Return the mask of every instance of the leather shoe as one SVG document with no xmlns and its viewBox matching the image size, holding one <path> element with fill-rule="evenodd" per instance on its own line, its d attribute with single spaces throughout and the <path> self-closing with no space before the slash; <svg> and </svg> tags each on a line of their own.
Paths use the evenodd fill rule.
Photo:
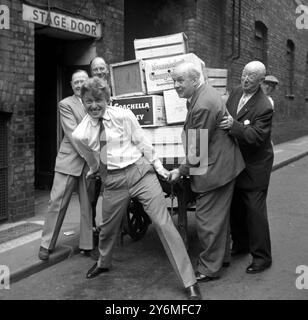
<svg viewBox="0 0 308 320">
<path fill-rule="evenodd" d="M 40 245 L 39 253 L 38 255 L 39 259 L 44 261 L 49 259 L 50 250 L 47 249 L 41 246 Z"/>
<path fill-rule="evenodd" d="M 206 282 L 219 279 L 219 277 L 211 277 L 203 274 L 198 271 L 197 271 L 195 275 L 196 275 L 196 280 L 199 282 Z"/>
<path fill-rule="evenodd" d="M 197 283 L 194 283 L 196 284 L 190 286 L 185 289 L 187 296 L 188 300 L 202 300 L 201 292 L 200 291 L 199 287 Z"/>
<path fill-rule="evenodd" d="M 93 278 L 97 276 L 102 273 L 110 271 L 109 270 L 108 268 L 104 268 L 98 267 L 97 263 L 95 263 L 88 271 L 86 275 L 87 280 L 88 279 Z"/>
<path fill-rule="evenodd" d="M 252 263 L 247 267 L 246 272 L 246 273 L 253 274 L 262 272 L 271 266 L 271 262 L 266 263 L 260 264 Z"/>
</svg>

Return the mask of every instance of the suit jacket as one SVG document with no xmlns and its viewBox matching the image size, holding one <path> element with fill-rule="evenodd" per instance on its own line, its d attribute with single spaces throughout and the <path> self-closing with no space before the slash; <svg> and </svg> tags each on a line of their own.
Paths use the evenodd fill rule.
<svg viewBox="0 0 308 320">
<path fill-rule="evenodd" d="M 78 125 L 82 120 L 86 114 L 86 111 L 83 105 L 77 97 L 74 95 L 64 99 L 60 101 L 58 105 L 60 113 L 60 119 L 63 131 L 64 131 L 64 136 L 60 146 L 56 160 L 55 171 L 62 173 L 67 174 L 74 176 L 80 176 L 82 172 L 83 168 L 85 164 L 85 160 L 81 157 L 77 151 L 78 150 L 75 142 L 72 138 L 72 133 Z"/>
<path fill-rule="evenodd" d="M 186 153 L 186 162 L 180 165 L 180 172 L 184 175 L 190 175 L 192 190 L 197 193 L 203 193 L 220 187 L 226 184 L 235 178 L 243 169 L 245 165 L 237 143 L 227 132 L 218 128 L 218 126 L 226 110 L 225 106 L 222 101 L 220 94 L 208 84 L 202 84 L 195 92 L 191 100 L 184 126 L 184 137 L 183 142 Z M 191 144 L 187 139 L 190 129 L 196 129 L 198 138 L 201 133 L 200 129 L 207 129 L 208 135 L 208 145 L 204 145 L 204 143 L 201 139 L 197 138 L 197 146 L 200 145 L 200 149 L 207 148 L 208 154 L 208 165 L 206 171 L 202 170 L 197 174 L 191 174 L 194 165 L 190 162 L 191 149 L 190 151 Z M 200 154 L 201 150 L 197 147 L 197 154 Z M 200 140 L 202 145 L 199 144 Z"/>
<path fill-rule="evenodd" d="M 273 111 L 272 107 L 268 99 L 260 88 L 258 90 L 243 107 L 238 114 L 236 114 L 239 101 L 243 93 L 242 87 L 237 87 L 231 94 L 227 102 L 227 106 L 228 110 L 234 119 L 233 125 L 229 132 L 230 136 L 235 137 L 239 144 L 246 166 L 245 170 L 241 173 L 237 179 L 236 184 L 239 188 L 250 190 L 263 190 L 268 188 L 273 162 L 273 149 L 271 141 L 271 131 Z"/>
</svg>

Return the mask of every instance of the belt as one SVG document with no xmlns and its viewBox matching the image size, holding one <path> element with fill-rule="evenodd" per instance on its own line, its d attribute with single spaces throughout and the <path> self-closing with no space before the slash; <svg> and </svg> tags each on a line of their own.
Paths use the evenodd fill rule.
<svg viewBox="0 0 308 320">
<path fill-rule="evenodd" d="M 125 170 L 126 169 L 128 169 L 136 164 L 136 163 L 137 162 L 133 163 L 123 168 L 115 169 L 111 170 L 107 170 L 107 174 L 116 174 L 121 172 Z"/>
</svg>

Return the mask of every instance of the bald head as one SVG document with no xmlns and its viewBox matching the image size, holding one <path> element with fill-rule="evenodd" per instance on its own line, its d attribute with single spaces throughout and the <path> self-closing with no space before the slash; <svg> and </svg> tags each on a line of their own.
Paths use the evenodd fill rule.
<svg viewBox="0 0 308 320">
<path fill-rule="evenodd" d="M 261 84 L 265 78 L 266 72 L 266 68 L 264 64 L 262 62 L 258 61 L 252 61 L 245 65 L 245 66 L 243 70 L 241 81 L 242 88 L 243 90 L 246 94 L 250 94 L 256 92 Z"/>
<path fill-rule="evenodd" d="M 262 62 L 258 61 L 251 61 L 244 67 L 244 71 L 254 72 L 259 74 L 264 77 L 265 77 L 266 73 L 266 68 L 264 64 Z"/>
<path fill-rule="evenodd" d="M 175 89 L 180 97 L 183 98 L 190 98 L 198 87 L 200 83 L 200 77 L 201 75 L 197 68 L 196 68 L 194 64 L 190 63 L 182 63 L 174 68 L 173 72 L 171 74 L 174 84 Z"/>
<path fill-rule="evenodd" d="M 96 76 L 102 79 L 107 79 L 109 73 L 107 64 L 106 64 L 105 60 L 101 57 L 95 57 L 91 62 L 90 67 L 92 76 Z"/>
</svg>

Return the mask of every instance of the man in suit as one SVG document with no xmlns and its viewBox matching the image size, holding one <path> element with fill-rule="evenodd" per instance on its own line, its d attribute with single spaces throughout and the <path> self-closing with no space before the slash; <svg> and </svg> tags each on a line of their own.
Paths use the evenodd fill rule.
<svg viewBox="0 0 308 320">
<path fill-rule="evenodd" d="M 232 255 L 251 252 L 252 257 L 252 261 L 245 271 L 248 273 L 256 273 L 261 272 L 271 266 L 272 261 L 271 252 L 270 234 L 267 213 L 266 200 L 271 172 L 273 163 L 273 150 L 271 142 L 271 132 L 273 109 L 269 100 L 262 90 L 261 85 L 265 77 L 266 71 L 264 64 L 258 61 L 252 61 L 244 67 L 241 79 L 241 86 L 235 89 L 231 94 L 227 102 L 227 107 L 230 114 L 225 116 L 219 127 L 227 131 L 230 137 L 235 138 L 238 142 L 247 167 L 237 178 L 231 209 L 231 233 L 233 242 Z"/>
<path fill-rule="evenodd" d="M 267 96 L 271 103 L 273 110 L 274 108 L 274 101 L 271 96 L 271 94 L 275 91 L 276 87 L 279 83 L 278 79 L 274 76 L 270 75 L 267 75 L 261 85 L 261 87 L 265 95 Z"/>
<path fill-rule="evenodd" d="M 199 256 L 196 275 L 198 282 L 206 282 L 220 277 L 223 266 L 228 266 L 230 262 L 229 221 L 229 213 L 235 180 L 244 167 L 244 162 L 239 149 L 233 138 L 217 127 L 226 111 L 219 93 L 207 83 L 200 83 L 200 73 L 192 63 L 185 63 L 176 67 L 172 74 L 175 88 L 180 98 L 186 98 L 188 111 L 184 126 L 184 137 L 183 142 L 186 154 L 185 162 L 178 168 L 171 171 L 172 175 L 171 181 L 176 181 L 182 176 L 190 176 L 192 190 L 197 194 L 196 203 L 196 220 L 198 236 L 202 247 L 202 251 Z"/>
<path fill-rule="evenodd" d="M 90 68 L 92 77 L 96 76 L 100 78 L 108 81 L 109 79 L 109 73 L 108 66 L 105 61 L 102 57 L 94 57 L 90 63 Z"/>
<path fill-rule="evenodd" d="M 92 229 L 91 206 L 88 196 L 87 187 L 86 174 L 89 169 L 84 160 L 77 151 L 76 145 L 72 138 L 72 133 L 77 126 L 82 120 L 86 114 L 81 98 L 81 87 L 89 75 L 84 70 L 77 70 L 72 76 L 71 84 L 74 94 L 64 99 L 59 102 L 60 119 L 64 135 L 56 160 L 54 179 L 49 202 L 48 212 L 44 226 L 39 254 L 40 260 L 48 260 L 49 254 L 53 251 L 67 210 L 73 191 L 77 188 L 80 205 L 80 235 L 79 246 L 81 250 L 92 250 L 93 246 L 92 235 Z"/>
</svg>

